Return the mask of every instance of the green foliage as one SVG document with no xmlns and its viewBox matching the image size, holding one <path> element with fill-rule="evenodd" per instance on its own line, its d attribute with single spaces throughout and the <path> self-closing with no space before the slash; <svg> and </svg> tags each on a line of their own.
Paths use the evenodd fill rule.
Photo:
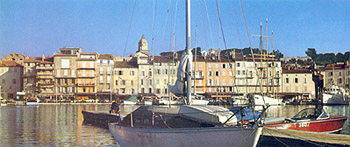
<svg viewBox="0 0 350 147">
<path fill-rule="evenodd" d="M 315 48 L 308 48 L 306 52 L 305 52 L 307 56 L 311 57 L 314 61 L 317 56 L 317 53 Z"/>
</svg>

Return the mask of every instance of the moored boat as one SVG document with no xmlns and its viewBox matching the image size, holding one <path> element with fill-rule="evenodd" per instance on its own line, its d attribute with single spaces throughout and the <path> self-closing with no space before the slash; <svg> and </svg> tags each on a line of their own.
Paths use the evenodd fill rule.
<svg viewBox="0 0 350 147">
<path fill-rule="evenodd" d="M 330 115 L 325 111 L 321 108 L 305 108 L 297 113 L 294 117 L 290 118 L 282 118 L 279 120 L 270 121 L 267 119 L 264 124 L 264 127 L 274 128 L 281 129 L 286 129 L 302 131 L 320 132 L 327 133 L 332 133 L 340 131 L 343 127 L 344 123 L 347 119 L 348 117 L 344 116 L 332 115 Z"/>
<path fill-rule="evenodd" d="M 119 123 L 109 123 L 109 130 L 120 145 L 124 147 L 133 146 L 143 146 L 147 147 L 160 146 L 222 146 L 255 146 L 257 143 L 262 129 L 255 124 L 254 127 L 244 128 L 237 124 L 237 120 L 234 113 L 225 108 L 216 106 L 181 105 L 181 106 L 164 107 L 156 106 L 142 106 L 127 116 Z"/>
<path fill-rule="evenodd" d="M 326 105 L 345 105 L 349 104 L 349 99 L 347 95 L 346 94 L 345 89 L 342 88 L 335 85 L 333 85 L 330 87 L 325 89 L 325 90 L 322 94 L 322 103 Z"/>
</svg>

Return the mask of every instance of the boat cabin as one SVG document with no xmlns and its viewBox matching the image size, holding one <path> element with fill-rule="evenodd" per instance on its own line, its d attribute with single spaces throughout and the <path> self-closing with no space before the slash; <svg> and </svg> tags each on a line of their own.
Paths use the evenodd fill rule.
<svg viewBox="0 0 350 147">
<path fill-rule="evenodd" d="M 316 108 L 306 108 L 300 111 L 293 117 L 291 119 L 296 121 L 303 120 L 314 120 L 325 119 L 329 118 L 329 114 L 322 109 Z"/>
</svg>

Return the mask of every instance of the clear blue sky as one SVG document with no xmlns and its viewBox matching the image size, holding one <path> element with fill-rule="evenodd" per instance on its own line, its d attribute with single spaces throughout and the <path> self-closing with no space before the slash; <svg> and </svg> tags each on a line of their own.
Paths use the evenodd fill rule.
<svg viewBox="0 0 350 147">
<path fill-rule="evenodd" d="M 152 55 L 157 55 L 162 52 L 171 50 L 171 34 L 173 30 L 170 25 L 175 23 L 175 51 L 185 48 L 185 27 L 184 0 L 179 0 L 176 18 L 174 17 L 176 0 L 136 0 L 133 19 L 132 16 L 135 0 L 0 0 L 0 56 L 12 53 L 18 53 L 31 56 L 52 55 L 64 46 L 71 47 L 80 47 L 86 52 L 112 53 L 118 56 L 127 56 L 136 52 L 138 42 L 143 33 L 148 41 L 150 51 Z M 310 0 L 242 0 L 243 8 L 246 19 L 253 47 L 259 47 L 259 38 L 251 36 L 253 34 L 259 34 L 259 24 L 263 23 L 263 34 L 265 34 L 265 18 L 269 19 L 269 34 L 274 30 L 274 49 L 278 49 L 286 56 L 305 56 L 306 48 L 316 48 L 318 53 L 331 52 L 344 52 L 350 50 L 350 0 L 324 0 L 320 1 Z M 197 24 L 197 45 L 204 50 L 211 48 L 225 48 L 219 26 L 215 0 L 192 0 L 192 47 L 196 46 L 195 39 L 195 28 Z M 243 48 L 249 45 L 238 0 L 218 0 L 222 23 L 228 48 Z M 208 23 L 207 11 L 205 9 L 204 1 L 206 1 L 210 23 Z M 202 20 L 199 2 L 201 2 L 203 19 Z M 269 49 L 271 49 L 271 40 L 269 40 Z M 153 33 L 153 17 L 155 22 Z M 154 36 L 154 40 L 152 48 L 152 36 Z"/>
</svg>

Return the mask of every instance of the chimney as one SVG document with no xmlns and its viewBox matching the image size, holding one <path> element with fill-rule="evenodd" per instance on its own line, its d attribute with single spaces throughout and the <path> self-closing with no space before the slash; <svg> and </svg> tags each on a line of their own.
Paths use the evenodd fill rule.
<svg viewBox="0 0 350 147">
<path fill-rule="evenodd" d="M 217 58 L 220 62 L 221 58 L 221 49 L 219 48 L 217 52 L 217 56 L 218 56 Z"/>
<path fill-rule="evenodd" d="M 42 61 L 44 61 L 45 57 L 44 53 L 42 53 Z"/>
</svg>

